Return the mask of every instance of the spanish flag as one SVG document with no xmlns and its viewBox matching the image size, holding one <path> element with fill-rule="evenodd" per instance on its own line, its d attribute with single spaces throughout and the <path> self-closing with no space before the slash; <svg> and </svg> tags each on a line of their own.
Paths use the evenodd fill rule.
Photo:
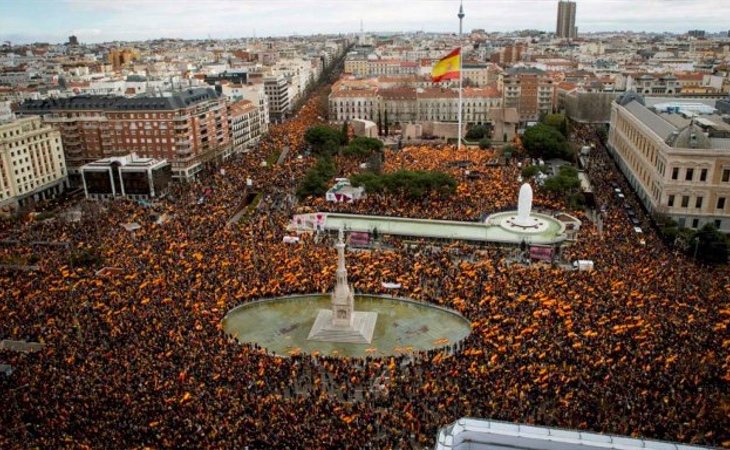
<svg viewBox="0 0 730 450">
<path fill-rule="evenodd" d="M 460 75 L 461 59 L 461 48 L 457 48 L 436 63 L 432 70 L 432 82 L 440 82 L 446 80 L 458 79 Z"/>
</svg>

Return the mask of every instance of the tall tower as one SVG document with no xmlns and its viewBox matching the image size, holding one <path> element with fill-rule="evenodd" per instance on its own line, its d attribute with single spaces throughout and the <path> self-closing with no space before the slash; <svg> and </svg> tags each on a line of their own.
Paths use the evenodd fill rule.
<svg viewBox="0 0 730 450">
<path fill-rule="evenodd" d="M 561 38 L 574 39 L 577 37 L 577 28 L 575 27 L 576 11 L 576 5 L 575 1 L 567 0 L 560 0 L 558 4 L 556 35 Z"/>
<path fill-rule="evenodd" d="M 463 9 L 463 0 L 460 4 L 459 12 L 458 12 L 457 16 L 459 19 L 459 36 L 461 39 L 462 35 L 462 27 L 463 19 L 465 16 Z"/>
</svg>

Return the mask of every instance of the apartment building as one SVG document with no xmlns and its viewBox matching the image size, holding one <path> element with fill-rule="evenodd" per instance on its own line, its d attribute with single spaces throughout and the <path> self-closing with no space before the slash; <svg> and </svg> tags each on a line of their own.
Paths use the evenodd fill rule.
<svg viewBox="0 0 730 450">
<path fill-rule="evenodd" d="M 247 100 L 240 100 L 228 105 L 228 113 L 229 127 L 231 134 L 231 149 L 232 153 L 237 153 L 244 152 L 251 148 L 258 143 L 261 137 L 267 130 L 268 126 L 263 116 L 262 111 L 251 102 Z"/>
<path fill-rule="evenodd" d="M 672 101 L 675 99 L 646 99 L 633 92 L 628 92 L 612 104 L 609 149 L 649 212 L 665 214 L 677 221 L 680 226 L 697 229 L 710 222 L 725 233 L 730 233 L 730 124 L 724 122 L 713 107 L 705 103 L 692 101 Z"/>
<path fill-rule="evenodd" d="M 144 158 L 164 159 L 171 162 L 174 178 L 191 179 L 208 163 L 223 159 L 231 152 L 230 134 L 225 99 L 210 88 L 185 89 L 167 97 L 126 97 L 86 96 L 30 101 L 21 104 L 18 113 L 25 115 L 40 115 L 45 123 L 52 125 L 60 131 L 70 175 L 77 175 L 80 167 L 95 160 L 134 153 Z"/>
<path fill-rule="evenodd" d="M 511 68 L 503 72 L 501 84 L 503 88 L 502 93 L 502 106 L 517 109 L 521 122 L 537 121 L 541 114 L 547 114 L 552 112 L 554 108 L 554 97 L 553 80 L 541 69 L 519 67 L 521 68 Z"/>
<path fill-rule="evenodd" d="M 220 85 L 222 95 L 226 97 L 227 101 L 234 102 L 241 100 L 247 100 L 254 104 L 260 110 L 262 119 L 264 122 L 263 133 L 267 133 L 270 120 L 268 97 L 265 92 L 263 83 L 247 84 L 235 84 L 223 81 Z"/>
<path fill-rule="evenodd" d="M 6 120 L 0 121 L 0 213 L 10 213 L 30 202 L 49 198 L 62 192 L 67 185 L 67 173 L 60 133 L 49 125 L 44 125 L 39 117 L 16 118 L 4 114 Z"/>
<path fill-rule="evenodd" d="M 360 78 L 384 75 L 404 75 L 417 74 L 419 71 L 419 64 L 414 61 L 408 61 L 397 59 L 367 59 L 360 56 L 346 59 L 344 71 Z"/>
<path fill-rule="evenodd" d="M 682 84 L 677 77 L 671 74 L 664 74 L 660 75 L 644 73 L 645 74 L 632 74 L 627 77 L 626 91 L 633 90 L 642 95 L 654 95 L 658 96 L 673 95 L 679 94 L 682 90 Z"/>
<path fill-rule="evenodd" d="M 267 97 L 271 122 L 283 120 L 291 112 L 292 108 L 289 85 L 287 79 L 282 75 L 270 76 L 264 78 L 264 91 Z"/>
</svg>

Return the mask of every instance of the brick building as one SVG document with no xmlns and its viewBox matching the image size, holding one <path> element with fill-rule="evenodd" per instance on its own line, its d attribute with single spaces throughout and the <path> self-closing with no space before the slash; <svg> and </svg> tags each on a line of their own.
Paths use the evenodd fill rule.
<svg viewBox="0 0 730 450">
<path fill-rule="evenodd" d="M 80 166 L 99 159 L 135 153 L 144 158 L 164 159 L 171 162 L 174 178 L 189 179 L 202 169 L 205 163 L 223 159 L 231 152 L 231 145 L 227 109 L 224 97 L 219 96 L 213 89 L 197 88 L 182 91 L 167 97 L 137 97 L 133 98 L 98 96 L 80 96 L 65 98 L 27 101 L 20 106 L 18 113 L 24 115 L 41 115 L 44 121 L 60 130 L 70 175 L 77 175 Z"/>
<path fill-rule="evenodd" d="M 541 114 L 547 114 L 552 112 L 554 105 L 553 81 L 543 70 L 532 68 L 510 68 L 502 74 L 503 98 L 503 106 L 507 108 L 517 108 L 521 122 L 536 121 Z"/>
</svg>

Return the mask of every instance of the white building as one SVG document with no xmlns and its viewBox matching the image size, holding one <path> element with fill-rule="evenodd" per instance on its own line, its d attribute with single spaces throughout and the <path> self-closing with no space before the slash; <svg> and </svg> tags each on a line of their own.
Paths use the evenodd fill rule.
<svg viewBox="0 0 730 450">
<path fill-rule="evenodd" d="M 272 120 L 283 120 L 291 110 L 292 105 L 291 102 L 288 80 L 282 75 L 269 76 L 264 79 L 264 91 L 268 99 L 270 116 Z"/>
<path fill-rule="evenodd" d="M 267 131 L 270 121 L 270 116 L 268 96 L 265 94 L 264 85 L 260 83 L 256 84 L 236 84 L 228 82 L 221 82 L 222 93 L 230 103 L 241 100 L 245 100 L 249 101 L 258 107 L 265 122 L 265 127 Z"/>
<path fill-rule="evenodd" d="M 268 124 L 261 110 L 248 100 L 241 100 L 228 105 L 229 130 L 231 134 L 232 147 L 231 148 L 232 153 L 237 153 L 244 152 L 251 148 L 258 143 L 262 135 L 268 131 Z"/>
<path fill-rule="evenodd" d="M 14 120 L 10 114 L 0 112 L 0 115 L 10 119 L 4 123 L 0 122 L 0 211 L 8 213 L 30 202 L 48 198 L 61 193 L 67 185 L 67 173 L 61 140 L 60 132 L 42 123 L 40 117 L 30 117 Z"/>
</svg>

